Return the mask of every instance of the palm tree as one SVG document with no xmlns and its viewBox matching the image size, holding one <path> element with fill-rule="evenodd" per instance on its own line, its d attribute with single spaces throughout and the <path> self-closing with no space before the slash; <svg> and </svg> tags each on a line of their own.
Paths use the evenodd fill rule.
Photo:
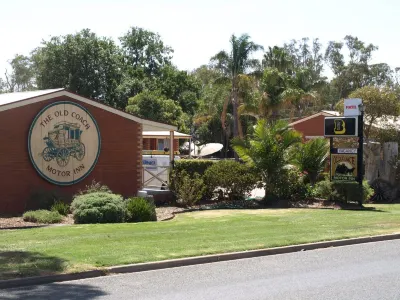
<svg viewBox="0 0 400 300">
<path fill-rule="evenodd" d="M 296 145 L 293 149 L 292 156 L 291 155 L 293 164 L 297 166 L 301 171 L 306 172 L 310 180 L 311 185 L 314 185 L 316 183 L 318 175 L 323 171 L 325 166 L 326 160 L 329 154 L 329 145 L 326 139 L 322 138 L 317 138 L 301 144 Z"/>
<path fill-rule="evenodd" d="M 211 58 L 211 61 L 216 69 L 221 70 L 223 76 L 220 80 L 230 80 L 231 84 L 231 91 L 229 96 L 226 100 L 221 118 L 224 129 L 225 129 L 225 119 L 229 103 L 231 102 L 233 107 L 233 121 L 234 119 L 233 133 L 234 137 L 241 136 L 241 128 L 239 119 L 238 110 L 240 99 L 240 82 L 246 79 L 246 74 L 249 70 L 253 70 L 260 67 L 259 61 L 250 57 L 252 53 L 253 53 L 264 48 L 260 45 L 256 44 L 250 40 L 250 35 L 244 34 L 239 37 L 232 35 L 230 40 L 231 46 L 231 52 L 221 51 Z"/>
<path fill-rule="evenodd" d="M 254 133 L 250 139 L 246 142 L 239 139 L 233 139 L 233 148 L 244 161 L 251 166 L 256 168 L 260 173 L 264 183 L 267 196 L 267 192 L 273 190 L 277 178 L 279 178 L 284 167 L 288 164 L 289 152 L 292 146 L 301 141 L 301 134 L 294 130 L 290 129 L 285 121 L 280 120 L 274 123 L 268 124 L 266 120 L 258 120 Z"/>
<path fill-rule="evenodd" d="M 292 73 L 294 65 L 293 62 L 293 58 L 288 51 L 284 48 L 276 46 L 272 47 L 274 48 L 268 47 L 268 51 L 265 52 L 264 57 L 262 63 L 264 68 L 275 68 L 280 72 L 284 72 L 290 75 Z"/>
</svg>

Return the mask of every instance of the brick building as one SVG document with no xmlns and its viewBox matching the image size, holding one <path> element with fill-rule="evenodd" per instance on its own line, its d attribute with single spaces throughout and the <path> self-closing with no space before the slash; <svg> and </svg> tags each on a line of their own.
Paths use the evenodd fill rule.
<svg viewBox="0 0 400 300">
<path fill-rule="evenodd" d="M 0 95 L 0 213 L 22 213 L 29 205 L 33 194 L 56 191 L 69 199 L 75 193 L 95 180 L 107 185 L 114 192 L 126 197 L 136 195 L 138 190 L 142 188 L 142 165 L 143 131 L 165 131 L 170 133 L 170 138 L 174 139 L 175 126 L 142 119 L 127 113 L 62 89 L 3 94 Z M 172 142 L 171 148 L 171 161 L 173 158 L 174 146 Z"/>
</svg>

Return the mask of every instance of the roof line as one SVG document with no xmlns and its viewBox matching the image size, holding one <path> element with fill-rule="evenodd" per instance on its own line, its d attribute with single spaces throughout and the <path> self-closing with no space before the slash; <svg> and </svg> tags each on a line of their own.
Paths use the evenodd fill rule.
<svg viewBox="0 0 400 300">
<path fill-rule="evenodd" d="M 122 110 L 114 108 L 110 106 L 91 99 L 66 90 L 65 88 L 60 90 L 51 92 L 38 96 L 31 97 L 2 105 L 0 105 L 0 112 L 28 105 L 34 103 L 45 101 L 55 97 L 66 96 L 71 98 L 107 111 L 120 116 L 144 125 L 159 127 L 165 129 L 177 131 L 177 127 L 172 125 L 154 121 L 146 119 L 140 118 Z"/>
<path fill-rule="evenodd" d="M 321 112 L 313 114 L 313 115 L 306 117 L 303 118 L 289 124 L 289 126 L 292 126 L 303 122 L 314 118 L 322 115 L 323 116 L 335 116 L 334 114 L 326 113 L 328 112 L 321 111 Z"/>
</svg>

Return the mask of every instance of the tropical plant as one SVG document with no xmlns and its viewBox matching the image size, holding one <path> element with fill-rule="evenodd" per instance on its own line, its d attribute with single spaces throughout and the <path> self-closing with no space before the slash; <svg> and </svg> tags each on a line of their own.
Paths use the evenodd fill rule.
<svg viewBox="0 0 400 300">
<path fill-rule="evenodd" d="M 322 138 L 317 138 L 308 141 L 304 143 L 300 143 L 294 146 L 291 152 L 292 158 L 292 163 L 298 167 L 301 171 L 306 173 L 310 181 L 311 185 L 315 184 L 320 173 L 323 172 L 325 165 L 329 152 L 329 145 L 326 139 Z"/>
<path fill-rule="evenodd" d="M 221 118 L 223 127 L 225 128 L 225 120 L 229 103 L 231 102 L 233 107 L 233 120 L 234 124 L 233 129 L 234 138 L 240 136 L 241 127 L 238 112 L 238 108 L 240 104 L 240 82 L 246 79 L 246 74 L 251 70 L 253 71 L 260 67 L 260 62 L 256 59 L 251 59 L 250 56 L 253 53 L 264 48 L 260 45 L 256 44 L 250 40 L 250 35 L 244 34 L 239 37 L 232 35 L 230 40 L 231 46 L 231 52 L 221 51 L 211 58 L 211 61 L 215 67 L 220 70 L 224 76 L 225 80 L 229 80 L 231 83 L 231 91 L 229 97 L 226 98 L 223 111 Z"/>
<path fill-rule="evenodd" d="M 289 128 L 287 122 L 281 120 L 268 124 L 266 120 L 259 120 L 252 135 L 248 141 L 242 141 L 238 139 L 233 139 L 233 148 L 244 161 L 251 166 L 254 166 L 260 173 L 264 183 L 267 195 L 268 191 L 272 191 L 276 182 L 285 166 L 288 164 L 288 153 L 292 146 L 301 141 L 301 134 L 298 132 Z"/>
</svg>

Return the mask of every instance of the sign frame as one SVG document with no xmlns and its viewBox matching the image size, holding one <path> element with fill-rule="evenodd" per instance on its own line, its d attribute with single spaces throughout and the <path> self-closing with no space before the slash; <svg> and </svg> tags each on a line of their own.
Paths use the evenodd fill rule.
<svg viewBox="0 0 400 300">
<path fill-rule="evenodd" d="M 357 182 L 358 178 L 359 178 L 358 161 L 358 154 L 350 154 L 346 153 L 346 154 L 331 153 L 330 158 L 330 178 L 332 182 Z M 353 159 L 354 163 L 350 165 L 353 167 L 353 176 L 349 175 L 341 175 L 344 177 L 340 178 L 334 176 L 336 176 L 337 169 L 340 165 L 336 163 L 333 163 L 334 159 L 334 157 L 345 157 L 349 159 Z M 345 172 L 352 169 L 349 169 L 345 163 L 347 161 L 344 161 L 341 165 L 341 169 L 344 169 L 344 173 Z M 355 176 L 354 174 L 355 171 Z"/>
<path fill-rule="evenodd" d="M 60 101 L 56 101 L 47 105 L 40 110 L 35 116 L 33 120 L 29 129 L 27 143 L 28 141 L 28 152 L 30 160 L 37 173 L 44 179 L 51 183 L 55 185 L 62 186 L 70 186 L 75 184 L 83 180 L 90 175 L 93 170 L 97 164 L 100 155 L 101 149 L 101 143 L 102 145 L 100 130 L 96 120 L 90 112 L 86 108 L 79 104 L 75 102 L 67 100 L 62 100 Z M 87 172 L 82 176 L 77 179 L 70 181 L 66 181 L 64 182 L 55 180 L 46 175 L 43 171 L 38 168 L 37 163 L 34 158 L 32 154 L 31 141 L 33 131 L 37 122 L 44 112 L 54 106 L 63 105 L 67 104 L 75 106 L 82 110 L 89 116 L 95 127 L 98 137 L 98 147 L 96 156 L 92 164 Z"/>
<path fill-rule="evenodd" d="M 325 117 L 324 120 L 324 136 L 327 137 L 358 137 L 359 133 L 358 130 L 358 116 L 350 117 L 336 116 L 338 117 Z M 350 135 L 348 134 L 328 134 L 326 133 L 327 129 L 326 120 L 333 120 L 353 119 L 355 120 L 355 133 Z"/>
</svg>

